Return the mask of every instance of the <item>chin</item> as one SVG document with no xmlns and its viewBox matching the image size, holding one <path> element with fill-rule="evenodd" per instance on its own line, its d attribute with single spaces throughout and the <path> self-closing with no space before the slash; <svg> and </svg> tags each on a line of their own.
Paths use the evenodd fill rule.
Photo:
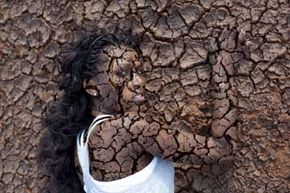
<svg viewBox="0 0 290 193">
<path fill-rule="evenodd" d="M 122 100 L 121 103 L 122 108 L 124 112 L 126 112 L 130 111 L 130 112 L 134 111 L 138 112 L 139 110 L 139 106 L 145 103 L 145 101 L 141 101 L 127 100 Z"/>
</svg>

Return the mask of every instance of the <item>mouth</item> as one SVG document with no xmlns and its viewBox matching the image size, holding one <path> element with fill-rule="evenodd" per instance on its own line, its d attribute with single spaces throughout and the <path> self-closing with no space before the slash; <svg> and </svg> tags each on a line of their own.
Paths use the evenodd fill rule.
<svg viewBox="0 0 290 193">
<path fill-rule="evenodd" d="M 143 102 L 147 99 L 145 98 L 144 94 L 137 94 L 133 97 L 133 101 L 138 103 Z"/>
<path fill-rule="evenodd" d="M 134 90 L 134 91 L 126 87 L 125 87 L 122 92 L 122 97 L 124 104 L 123 104 L 124 106 L 127 102 L 127 105 L 139 104 L 138 105 L 149 102 L 152 104 L 153 103 L 157 100 L 158 100 L 158 96 L 156 93 L 152 93 L 145 90 L 141 88 L 137 89 Z"/>
</svg>

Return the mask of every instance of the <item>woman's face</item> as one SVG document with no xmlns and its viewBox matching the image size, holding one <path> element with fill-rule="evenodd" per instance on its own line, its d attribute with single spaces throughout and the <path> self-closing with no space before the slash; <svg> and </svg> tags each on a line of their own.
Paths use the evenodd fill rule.
<svg viewBox="0 0 290 193">
<path fill-rule="evenodd" d="M 96 66 L 97 74 L 90 79 L 83 82 L 83 85 L 87 93 L 91 95 L 92 107 L 92 111 L 98 111 L 104 113 L 110 113 L 116 114 L 121 113 L 131 106 L 142 103 L 146 100 L 145 93 L 143 87 L 146 81 L 145 74 L 144 72 L 146 68 L 141 62 L 136 52 L 132 49 L 125 46 L 107 46 L 98 58 L 100 59 Z"/>
</svg>

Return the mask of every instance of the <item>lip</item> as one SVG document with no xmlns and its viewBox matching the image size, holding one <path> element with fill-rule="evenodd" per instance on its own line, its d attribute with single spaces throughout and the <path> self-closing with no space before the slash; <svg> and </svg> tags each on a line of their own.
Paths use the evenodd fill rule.
<svg viewBox="0 0 290 193">
<path fill-rule="evenodd" d="M 144 94 L 137 94 L 133 97 L 133 101 L 139 103 L 140 102 L 144 102 L 146 100 Z"/>
</svg>

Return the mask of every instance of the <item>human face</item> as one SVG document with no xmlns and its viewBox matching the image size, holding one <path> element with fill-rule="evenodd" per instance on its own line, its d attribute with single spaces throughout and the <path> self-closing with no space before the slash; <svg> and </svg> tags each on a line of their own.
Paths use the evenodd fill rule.
<svg viewBox="0 0 290 193">
<path fill-rule="evenodd" d="M 135 104 L 140 104 L 146 101 L 145 93 L 143 87 L 146 81 L 145 74 L 144 72 L 145 68 L 137 54 L 133 49 L 122 45 L 120 46 L 109 46 L 105 48 L 99 57 L 100 62 L 96 63 L 96 68 L 97 74 L 90 79 L 84 81 L 84 87 L 88 94 L 92 96 L 93 109 L 91 110 L 98 111 L 105 113 L 122 113 Z"/>
</svg>

